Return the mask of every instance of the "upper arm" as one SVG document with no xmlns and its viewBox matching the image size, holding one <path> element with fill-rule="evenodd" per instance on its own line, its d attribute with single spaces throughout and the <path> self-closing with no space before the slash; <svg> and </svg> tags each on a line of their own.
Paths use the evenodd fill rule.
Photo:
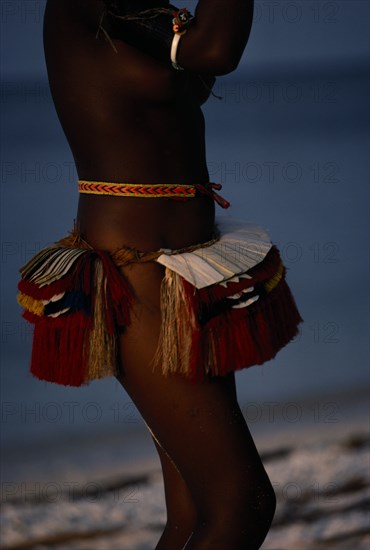
<svg viewBox="0 0 370 550">
<path fill-rule="evenodd" d="M 242 56 L 249 38 L 252 24 L 254 5 L 254 0 L 198 0 L 194 13 L 195 17 L 186 34 L 181 37 L 177 53 L 177 60 L 180 65 L 193 72 L 204 73 L 215 75 L 227 74 L 236 68 Z M 52 0 L 56 2 L 69 4 L 84 25 L 96 33 L 105 7 L 105 0 Z M 104 20 L 104 26 L 109 25 L 109 20 Z M 149 4 L 154 5 L 156 0 L 151 0 Z"/>
<path fill-rule="evenodd" d="M 250 35 L 252 25 L 254 5 L 253 0 L 199 0 L 195 13 L 194 24 L 190 25 L 188 31 L 180 40 L 177 58 L 179 64 L 189 70 L 197 72 L 206 72 L 217 75 L 227 74 L 236 68 L 242 56 Z"/>
</svg>

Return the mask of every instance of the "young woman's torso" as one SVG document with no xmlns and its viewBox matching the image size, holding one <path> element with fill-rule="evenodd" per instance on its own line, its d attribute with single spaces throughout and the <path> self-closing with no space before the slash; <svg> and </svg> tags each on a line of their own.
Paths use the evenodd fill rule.
<svg viewBox="0 0 370 550">
<path fill-rule="evenodd" d="M 117 53 L 101 32 L 96 36 L 103 4 L 100 0 L 91 0 L 93 7 L 91 20 L 84 20 L 82 12 L 75 8 L 74 0 L 49 0 L 45 14 L 44 35 L 45 53 L 51 89 L 57 111 L 74 157 L 79 179 L 125 183 L 206 183 L 209 177 L 206 164 L 204 134 L 204 120 L 200 105 L 208 98 L 208 93 L 198 77 L 185 71 L 177 71 L 117 39 L 113 40 Z M 205 196 L 183 201 L 159 198 L 155 199 L 80 195 L 78 218 L 82 233 L 96 246 L 111 248 L 125 244 L 147 250 L 162 247 L 176 248 L 211 238 L 214 220 L 214 204 L 211 198 Z"/>
</svg>

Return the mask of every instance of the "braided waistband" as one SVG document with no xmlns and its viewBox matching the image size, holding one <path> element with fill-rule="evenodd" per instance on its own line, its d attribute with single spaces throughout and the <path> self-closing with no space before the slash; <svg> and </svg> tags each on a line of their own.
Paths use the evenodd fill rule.
<svg viewBox="0 0 370 550">
<path fill-rule="evenodd" d="M 124 183 L 102 182 L 79 180 L 78 185 L 79 193 L 88 194 L 148 198 L 171 198 L 184 200 L 195 197 L 197 193 L 208 195 L 223 208 L 228 208 L 230 203 L 214 191 L 222 189 L 222 185 L 217 183 L 193 184 L 136 184 Z"/>
</svg>

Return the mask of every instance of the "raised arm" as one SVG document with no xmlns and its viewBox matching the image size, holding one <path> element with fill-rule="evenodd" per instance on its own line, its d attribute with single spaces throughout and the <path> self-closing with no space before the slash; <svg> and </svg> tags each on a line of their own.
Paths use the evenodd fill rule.
<svg viewBox="0 0 370 550">
<path fill-rule="evenodd" d="M 193 72 L 214 75 L 221 75 L 229 73 L 236 69 L 242 56 L 250 34 L 253 16 L 254 0 L 199 0 L 193 14 L 195 18 L 188 27 L 186 32 L 181 38 L 177 50 L 177 63 L 184 68 Z M 72 12 L 94 32 L 98 29 L 100 18 L 106 6 L 111 2 L 102 0 L 63 0 L 64 6 Z M 119 33 L 120 26 L 110 28 L 112 38 L 125 40 L 124 32 Z M 140 6 L 147 3 L 150 8 L 157 0 L 140 0 Z M 48 0 L 49 4 L 56 4 L 62 0 Z M 166 0 L 158 0 L 158 4 L 166 4 Z M 128 0 L 127 6 L 132 5 L 132 0 Z M 120 0 L 121 4 L 125 6 L 125 0 Z M 173 4 L 178 6 L 176 0 L 173 0 Z M 173 30 L 169 30 L 170 35 Z M 168 61 L 170 62 L 168 51 Z"/>
<path fill-rule="evenodd" d="M 177 53 L 177 61 L 183 67 L 192 71 L 220 75 L 229 73 L 236 69 L 242 56 L 250 34 L 252 24 L 254 0 L 199 0 L 194 14 L 196 18 L 180 41 Z"/>
</svg>

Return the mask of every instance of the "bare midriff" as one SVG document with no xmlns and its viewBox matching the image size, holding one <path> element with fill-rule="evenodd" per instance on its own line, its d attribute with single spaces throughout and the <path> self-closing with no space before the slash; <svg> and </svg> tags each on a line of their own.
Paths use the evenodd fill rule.
<svg viewBox="0 0 370 550">
<path fill-rule="evenodd" d="M 54 2 L 47 10 L 45 20 L 45 48 L 50 84 L 57 112 L 73 154 L 79 179 L 98 182 L 203 184 L 209 182 L 205 150 L 205 126 L 201 105 L 208 97 L 207 91 L 197 76 L 184 71 L 178 71 L 142 53 L 119 40 L 114 40 L 117 54 L 103 37 L 96 39 L 92 29 L 86 28 L 73 14 L 73 3 Z M 110 196 L 80 194 L 77 218 L 80 231 L 93 246 L 110 249 L 125 245 L 144 250 L 155 250 L 161 248 L 178 248 L 209 240 L 213 235 L 215 204 L 210 196 L 198 196 L 182 201 L 162 197 L 149 200 L 140 197 Z"/>
</svg>

